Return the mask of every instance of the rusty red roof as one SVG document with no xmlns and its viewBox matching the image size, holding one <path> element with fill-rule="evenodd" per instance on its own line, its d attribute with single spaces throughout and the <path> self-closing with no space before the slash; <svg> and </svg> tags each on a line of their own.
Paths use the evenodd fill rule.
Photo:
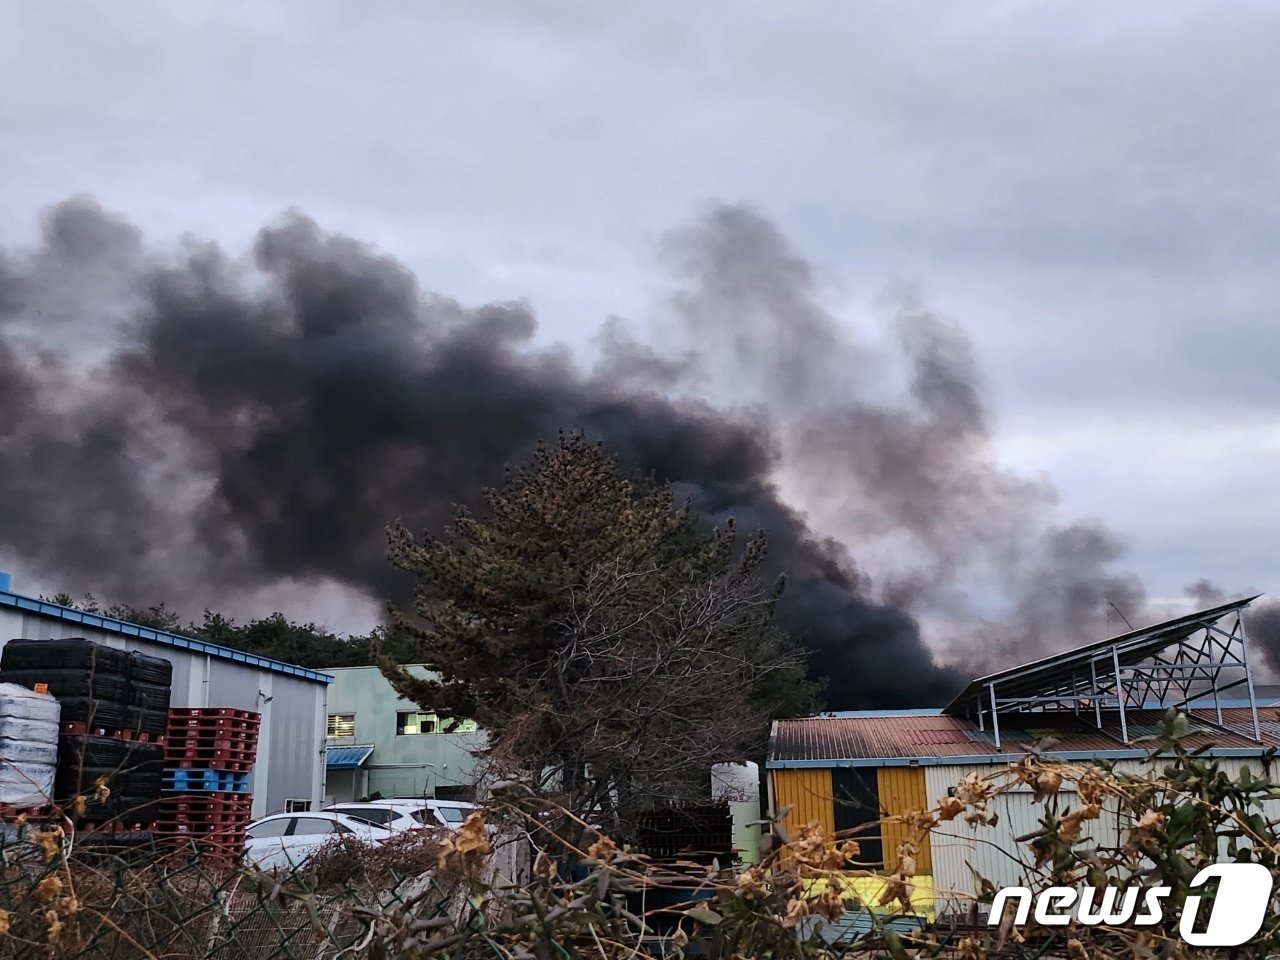
<svg viewBox="0 0 1280 960">
<path fill-rule="evenodd" d="M 1069 713 L 1034 713 L 1001 716 L 1001 749 L 996 749 L 993 733 L 967 718 L 923 712 L 849 714 L 776 721 L 770 738 L 768 764 L 773 766 L 872 765 L 887 762 L 936 762 L 1011 758 L 1025 753 L 1028 746 L 1051 739 L 1047 753 L 1093 753 L 1104 756 L 1147 752 L 1153 748 L 1165 713 L 1160 710 L 1127 710 L 1125 717 L 1131 743 L 1123 743 L 1118 712 L 1104 712 L 1101 730 L 1088 718 Z M 1214 710 L 1192 711 L 1194 733 L 1186 740 L 1189 749 L 1205 746 L 1234 753 L 1280 749 L 1280 719 L 1275 708 L 1258 707 L 1263 744 L 1254 741 L 1250 709 L 1223 708 L 1223 726 L 1217 727 Z"/>
<path fill-rule="evenodd" d="M 957 756 L 989 752 L 970 732 L 968 722 L 954 717 L 905 715 L 856 717 L 846 716 L 808 718 L 778 721 L 775 725 L 770 745 L 769 760 L 808 760 L 937 756 Z"/>
</svg>

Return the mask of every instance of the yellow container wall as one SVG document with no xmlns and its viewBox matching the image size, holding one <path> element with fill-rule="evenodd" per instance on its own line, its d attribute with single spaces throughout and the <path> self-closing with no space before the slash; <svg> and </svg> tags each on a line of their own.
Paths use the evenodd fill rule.
<svg viewBox="0 0 1280 960">
<path fill-rule="evenodd" d="M 935 896 L 932 877 L 927 875 L 916 875 L 906 884 L 911 909 L 905 909 L 898 898 L 883 906 L 879 902 L 889 878 L 882 876 L 869 876 L 852 872 L 844 872 L 804 881 L 803 893 L 806 898 L 815 898 L 833 885 L 839 889 L 842 897 L 847 900 L 858 900 L 861 904 L 860 911 L 884 915 L 905 914 L 918 916 L 930 922 L 936 919 Z"/>
<path fill-rule="evenodd" d="M 775 812 L 791 807 L 782 823 L 793 837 L 803 825 L 817 821 L 828 838 L 834 836 L 834 794 L 830 769 L 770 770 Z M 917 845 L 917 870 L 908 886 L 912 907 L 910 912 L 932 921 L 935 915 L 935 894 L 931 872 L 931 855 L 927 836 L 923 838 L 907 824 L 887 823 L 882 825 L 885 855 L 891 870 L 896 864 L 896 845 L 903 840 L 910 840 Z M 881 768 L 877 773 L 877 787 L 881 809 L 890 814 L 928 809 L 923 768 Z M 861 871 L 847 871 L 805 881 L 805 895 L 815 896 L 832 883 L 839 884 L 844 897 L 860 899 L 865 909 L 880 914 L 901 914 L 902 908 L 897 903 L 881 906 L 877 903 L 887 881 L 882 877 L 870 876 Z"/>
<path fill-rule="evenodd" d="M 880 806 L 890 816 L 929 809 L 931 804 L 927 796 L 924 769 L 917 767 L 885 767 L 879 769 L 877 776 Z M 932 862 L 929 836 L 905 823 L 886 822 L 882 826 L 883 846 L 886 870 L 890 872 L 896 867 L 898 843 L 910 840 L 916 847 L 916 872 L 920 875 L 932 874 Z"/>
<path fill-rule="evenodd" d="M 791 807 L 782 824 L 790 836 L 796 836 L 800 828 L 811 822 L 818 822 L 827 838 L 834 836 L 834 815 L 831 771 L 827 769 L 814 768 L 810 769 L 776 770 L 770 772 L 773 789 L 774 813 Z"/>
</svg>

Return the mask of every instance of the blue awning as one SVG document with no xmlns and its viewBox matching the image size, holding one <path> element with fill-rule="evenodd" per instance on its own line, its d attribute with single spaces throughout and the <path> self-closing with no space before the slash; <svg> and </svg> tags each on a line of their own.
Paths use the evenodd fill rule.
<svg viewBox="0 0 1280 960">
<path fill-rule="evenodd" d="M 374 750 L 374 745 L 357 745 L 352 746 L 328 747 L 326 751 L 326 768 L 332 770 L 352 770 L 357 769 L 365 763 Z"/>
</svg>

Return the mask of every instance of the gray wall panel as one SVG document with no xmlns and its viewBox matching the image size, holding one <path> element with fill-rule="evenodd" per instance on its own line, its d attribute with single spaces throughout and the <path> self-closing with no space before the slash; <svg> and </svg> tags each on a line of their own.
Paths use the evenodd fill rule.
<svg viewBox="0 0 1280 960">
<path fill-rule="evenodd" d="M 0 608 L 0 645 L 11 639 L 54 639 L 82 637 L 117 648 L 132 650 L 169 660 L 173 665 L 173 707 L 229 707 L 262 713 L 259 749 L 253 779 L 255 817 L 282 810 L 287 798 L 310 799 L 316 808 L 322 803 L 324 724 L 328 685 L 183 649 L 22 611 Z"/>
</svg>

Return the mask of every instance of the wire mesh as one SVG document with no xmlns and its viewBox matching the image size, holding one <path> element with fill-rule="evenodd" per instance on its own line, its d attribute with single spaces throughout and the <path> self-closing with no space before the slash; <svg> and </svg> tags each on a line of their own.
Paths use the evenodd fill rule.
<svg viewBox="0 0 1280 960">
<path fill-rule="evenodd" d="M 384 865 L 368 866 L 368 850 L 337 851 L 322 876 L 312 866 L 284 875 L 264 873 L 153 841 L 138 843 L 123 835 L 118 843 L 86 843 L 54 823 L 19 823 L 0 826 L 0 957 L 119 958 L 166 958 L 170 960 L 281 960 L 299 957 L 326 960 L 357 944 L 368 928 L 365 918 L 393 904 L 404 884 Z"/>
</svg>

